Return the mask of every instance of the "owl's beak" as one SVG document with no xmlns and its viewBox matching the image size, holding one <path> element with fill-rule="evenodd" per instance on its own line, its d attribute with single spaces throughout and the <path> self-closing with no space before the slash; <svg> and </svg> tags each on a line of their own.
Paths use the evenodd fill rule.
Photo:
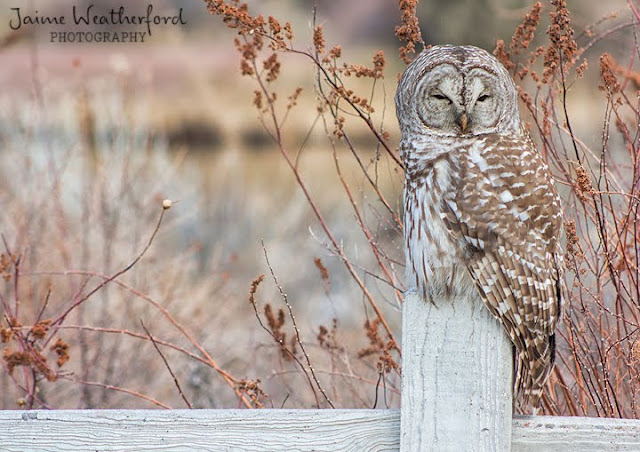
<svg viewBox="0 0 640 452">
<path fill-rule="evenodd" d="M 466 113 L 467 112 L 463 112 L 457 117 L 456 121 L 460 128 L 463 133 L 466 131 L 468 124 L 468 117 Z"/>
</svg>

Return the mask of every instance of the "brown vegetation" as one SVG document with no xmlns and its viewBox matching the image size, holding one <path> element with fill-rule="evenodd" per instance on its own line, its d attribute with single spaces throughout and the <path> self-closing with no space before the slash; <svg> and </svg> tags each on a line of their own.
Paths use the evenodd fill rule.
<svg viewBox="0 0 640 452">
<path fill-rule="evenodd" d="M 14 198 L 7 210 L 15 225 L 5 232 L 0 267 L 3 287 L 0 291 L 0 335 L 4 365 L 0 380 L 7 391 L 2 402 L 28 407 L 58 407 L 70 393 L 79 407 L 108 407 L 122 401 L 115 394 L 135 397 L 165 408 L 171 405 L 245 407 L 380 407 L 378 392 L 383 391 L 384 406 L 399 406 L 401 353 L 398 324 L 403 268 L 398 247 L 403 228 L 398 193 L 384 189 L 381 179 L 402 180 L 402 166 L 391 138 L 396 126 L 384 97 L 395 89 L 395 77 L 387 75 L 393 59 L 376 49 L 366 65 L 345 60 L 345 46 L 333 45 L 313 11 L 311 30 L 295 30 L 291 23 L 255 14 L 238 1 L 205 0 L 207 9 L 236 34 L 234 44 L 241 58 L 238 73 L 253 80 L 253 105 L 264 128 L 277 147 L 323 235 L 316 238 L 326 250 L 326 257 L 307 257 L 317 271 L 313 276 L 327 298 L 327 309 L 335 309 L 334 288 L 342 271 L 360 291 L 361 299 L 348 302 L 362 311 L 366 319 L 354 327 L 337 313 L 329 323 L 302 324 L 296 316 L 307 307 L 302 300 L 290 298 L 263 244 L 264 257 L 271 278 L 247 279 L 248 294 L 240 300 L 223 297 L 225 273 L 212 271 L 206 282 L 196 282 L 186 261 L 163 241 L 164 228 L 171 228 L 175 203 L 165 202 L 156 180 L 161 171 L 148 171 L 149 151 L 143 160 L 127 159 L 127 152 L 111 156 L 119 165 L 110 167 L 95 149 L 96 119 L 81 108 L 83 163 L 87 166 L 76 213 L 64 208 L 60 189 L 63 170 L 55 159 L 36 175 L 51 180 L 48 196 L 35 199 L 17 182 L 2 189 Z M 534 4 L 509 40 L 498 41 L 494 52 L 517 81 L 527 126 L 553 170 L 563 198 L 565 212 L 567 293 L 557 365 L 544 398 L 545 414 L 638 417 L 637 399 L 640 314 L 640 194 L 638 78 L 638 44 L 613 54 L 596 50 L 612 36 L 623 35 L 630 41 L 640 17 L 630 2 L 630 14 L 619 23 L 609 16 L 581 33 L 573 29 L 565 1 L 553 0 L 550 5 Z M 317 108 L 313 128 L 320 128 L 326 150 L 324 157 L 331 165 L 371 259 L 365 263 L 348 249 L 300 164 L 307 137 L 295 144 L 285 132 L 303 97 L 311 97 Z M 599 92 L 602 118 L 599 142 L 578 137 L 567 99 L 579 88 Z M 400 0 L 397 36 L 402 43 L 397 57 L 408 64 L 423 45 L 416 15 L 417 1 Z M 257 330 L 247 313 L 252 311 L 264 332 L 242 358 L 252 363 L 250 378 L 233 370 L 235 357 L 226 355 L 226 347 Z M 279 83 L 292 56 L 314 68 L 313 91 Z M 354 123 L 368 132 L 375 152 L 361 148 L 354 136 Z M 28 159 L 19 159 L 21 181 L 35 176 Z M 193 297 L 216 308 L 208 315 L 184 301 Z M 345 174 L 346 159 L 356 162 L 359 184 Z M 269 301 L 263 285 L 274 283 L 276 299 Z M 233 303 L 246 307 L 242 319 L 227 306 Z M 327 266 L 328 259 L 339 260 L 342 268 Z M 151 149 L 149 136 L 138 147 Z M 600 62 L 588 71 L 587 60 Z M 149 190 L 139 195 L 141 180 Z M 304 34 L 310 46 L 299 45 Z"/>
</svg>

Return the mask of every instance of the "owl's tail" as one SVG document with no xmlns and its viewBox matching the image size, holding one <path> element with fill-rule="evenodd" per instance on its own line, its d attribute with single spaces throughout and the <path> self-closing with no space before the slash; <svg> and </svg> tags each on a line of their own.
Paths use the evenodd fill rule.
<svg viewBox="0 0 640 452">
<path fill-rule="evenodd" d="M 543 339 L 539 337 L 530 344 L 524 350 L 516 351 L 514 389 L 515 399 L 519 399 L 519 403 L 522 408 L 531 407 L 534 409 L 538 406 L 541 398 L 544 386 L 554 366 L 556 346 L 554 334 Z"/>
</svg>

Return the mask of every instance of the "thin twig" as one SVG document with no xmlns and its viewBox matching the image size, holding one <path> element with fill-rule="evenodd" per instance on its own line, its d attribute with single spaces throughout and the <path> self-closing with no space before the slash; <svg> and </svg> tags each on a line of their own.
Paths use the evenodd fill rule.
<svg viewBox="0 0 640 452">
<path fill-rule="evenodd" d="M 163 353 L 162 353 L 155 340 L 149 331 L 144 324 L 141 318 L 140 320 L 141 326 L 147 334 L 151 342 L 163 361 L 164 364 L 167 369 L 172 377 L 175 385 L 178 391 L 185 403 L 189 409 L 193 409 L 191 404 L 183 392 L 176 375 L 172 370 L 168 362 Z"/>
<path fill-rule="evenodd" d="M 292 307 L 288 300 L 287 296 L 284 292 L 278 281 L 273 268 L 270 263 L 263 239 L 261 242 L 266 262 L 274 282 L 288 310 L 290 318 L 291 318 L 296 336 L 297 341 L 305 358 L 310 371 L 318 388 L 323 395 L 329 405 L 333 408 L 335 408 L 319 381 L 314 371 L 312 364 L 303 344 L 300 337 L 300 333 L 294 316 Z"/>
<path fill-rule="evenodd" d="M 138 255 L 129 264 L 106 279 L 105 279 L 93 289 L 74 303 L 61 315 L 51 324 L 53 325 L 59 325 L 63 323 L 66 317 L 71 311 L 84 302 L 103 287 L 128 271 L 142 258 L 150 247 L 160 228 L 166 209 L 162 208 L 159 218 L 153 231 L 146 245 Z"/>
<path fill-rule="evenodd" d="M 83 379 L 75 379 L 74 381 L 83 385 L 95 386 L 111 390 L 125 393 L 145 400 L 153 404 L 166 409 L 172 409 L 170 406 L 150 397 L 139 392 L 120 387 L 99 382 L 82 380 Z"/>
</svg>

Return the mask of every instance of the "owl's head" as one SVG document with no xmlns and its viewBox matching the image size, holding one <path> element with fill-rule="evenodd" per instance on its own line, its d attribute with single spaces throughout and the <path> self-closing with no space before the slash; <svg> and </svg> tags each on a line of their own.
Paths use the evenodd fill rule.
<svg viewBox="0 0 640 452">
<path fill-rule="evenodd" d="M 417 132 L 445 136 L 479 135 L 489 133 L 503 133 L 518 132 L 520 125 L 517 102 L 517 93 L 515 85 L 508 73 L 499 61 L 485 50 L 472 46 L 433 46 L 422 52 L 404 72 L 396 94 L 396 111 L 402 132 Z"/>
</svg>

